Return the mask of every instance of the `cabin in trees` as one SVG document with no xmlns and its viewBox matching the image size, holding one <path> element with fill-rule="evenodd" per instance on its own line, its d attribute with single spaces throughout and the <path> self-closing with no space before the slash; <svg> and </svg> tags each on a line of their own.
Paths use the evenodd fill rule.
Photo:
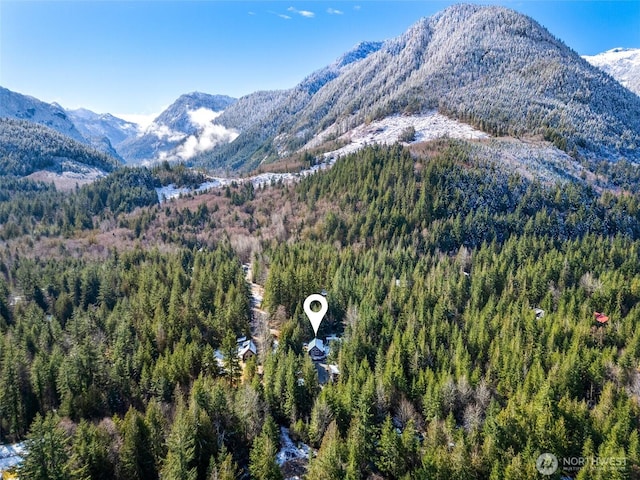
<svg viewBox="0 0 640 480">
<path fill-rule="evenodd" d="M 307 350 L 313 361 L 322 360 L 326 357 L 325 348 L 322 340 L 315 338 L 307 345 Z"/>
<path fill-rule="evenodd" d="M 610 318 L 606 315 L 602 313 L 598 312 L 594 312 L 594 316 L 596 321 L 601 325 L 604 325 L 608 323 L 609 319 Z"/>
<path fill-rule="evenodd" d="M 244 340 L 238 344 L 238 355 L 240 359 L 244 362 L 246 362 L 257 354 L 257 348 L 252 340 Z"/>
<path fill-rule="evenodd" d="M 339 367 L 335 364 L 329 364 L 328 367 L 329 378 L 331 382 L 335 382 L 337 381 L 340 374 Z"/>
</svg>

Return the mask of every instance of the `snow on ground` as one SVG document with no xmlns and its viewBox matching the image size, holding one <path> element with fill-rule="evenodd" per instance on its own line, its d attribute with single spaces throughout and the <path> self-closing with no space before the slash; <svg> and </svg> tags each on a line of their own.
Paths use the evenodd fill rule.
<svg viewBox="0 0 640 480">
<path fill-rule="evenodd" d="M 379 144 L 390 145 L 398 142 L 403 133 L 412 126 L 415 130 L 415 137 L 412 143 L 434 140 L 440 138 L 479 139 L 487 139 L 489 135 L 470 126 L 470 125 L 453 120 L 437 112 L 432 112 L 427 114 L 415 115 L 396 115 L 359 126 L 339 137 L 337 141 L 350 142 L 342 148 L 324 154 L 325 158 L 338 158 L 359 150 L 370 144 Z M 321 143 L 322 139 L 331 133 L 331 127 L 311 141 L 307 146 L 313 146 Z"/>
<path fill-rule="evenodd" d="M 289 431 L 286 427 L 281 427 L 280 442 L 282 446 L 276 456 L 276 461 L 281 468 L 286 462 L 298 459 L 307 460 L 309 456 L 310 447 L 305 444 L 301 443 L 297 447 L 289 436 Z"/>
<path fill-rule="evenodd" d="M 23 457 L 26 453 L 24 441 L 23 442 L 10 445 L 0 445 L 0 472 L 13 468 L 19 465 L 22 461 Z"/>
<path fill-rule="evenodd" d="M 63 158 L 56 158 L 54 166 L 49 169 L 37 171 L 26 177 L 32 180 L 55 184 L 57 190 L 66 191 L 74 190 L 76 186 L 81 186 L 92 182 L 107 175 L 104 171 L 98 168 Z"/>
<path fill-rule="evenodd" d="M 584 175 L 589 176 L 588 172 L 575 160 L 565 152 L 560 150 L 548 142 L 507 138 L 495 138 L 486 143 L 474 143 L 473 152 L 474 157 L 480 160 L 491 162 L 497 162 L 531 180 L 536 180 L 546 184 L 552 184 L 559 181 L 580 180 Z"/>
<path fill-rule="evenodd" d="M 187 194 L 221 187 L 233 183 L 253 182 L 254 187 L 280 182 L 290 183 L 317 172 L 331 167 L 339 157 L 355 152 L 371 144 L 395 144 L 408 127 L 415 128 L 415 135 L 414 142 L 423 142 L 445 137 L 467 139 L 487 139 L 489 135 L 463 123 L 451 119 L 436 112 L 422 115 L 403 116 L 397 115 L 357 127 L 343 135 L 338 140 L 351 142 L 340 149 L 324 154 L 324 161 L 309 168 L 296 173 L 265 173 L 245 178 L 213 178 L 196 189 L 178 188 L 173 184 L 155 189 L 161 202 Z M 335 128 L 331 127 L 307 144 L 304 148 L 311 148 L 320 144 Z"/>
<path fill-rule="evenodd" d="M 209 181 L 202 184 L 195 189 L 184 187 L 179 188 L 172 184 L 155 189 L 160 203 L 184 195 L 193 193 L 202 192 L 215 188 L 219 188 L 232 183 L 242 183 L 250 181 L 255 188 L 265 185 L 269 185 L 280 182 L 290 183 L 329 167 L 335 163 L 335 159 L 329 159 L 329 160 L 313 166 L 307 169 L 294 173 L 275 173 L 269 172 L 245 178 L 233 178 L 211 177 Z"/>
<path fill-rule="evenodd" d="M 234 181 L 234 179 L 216 178 L 211 178 L 211 180 L 200 185 L 195 190 L 188 187 L 176 187 L 173 183 L 166 186 L 155 188 L 160 203 L 184 195 L 196 192 L 203 192 L 214 188 L 218 188 L 227 185 Z M 237 178 L 235 181 L 239 181 Z"/>
<path fill-rule="evenodd" d="M 584 56 L 583 58 L 595 66 L 598 67 L 611 75 L 623 85 L 640 96 L 640 49 L 626 48 L 615 48 L 594 56 Z"/>
</svg>

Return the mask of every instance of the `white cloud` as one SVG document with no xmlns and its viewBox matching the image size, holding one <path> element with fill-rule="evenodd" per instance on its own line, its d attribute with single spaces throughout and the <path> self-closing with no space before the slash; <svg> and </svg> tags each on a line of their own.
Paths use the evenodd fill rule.
<svg viewBox="0 0 640 480">
<path fill-rule="evenodd" d="M 152 114 L 114 114 L 115 117 L 120 118 L 129 122 L 136 123 L 141 131 L 145 130 L 153 121 L 160 113 L 156 113 Z"/>
<path fill-rule="evenodd" d="M 171 142 L 176 142 L 184 139 L 186 135 L 180 132 L 174 131 L 165 125 L 161 125 L 154 122 L 145 128 L 144 134 L 151 134 L 155 135 L 160 139 L 166 139 Z"/>
<path fill-rule="evenodd" d="M 357 11 L 361 10 L 361 6 L 360 5 L 356 5 L 352 8 Z"/>
<path fill-rule="evenodd" d="M 202 107 L 192 111 L 188 111 L 188 115 L 192 123 L 200 127 L 205 127 L 210 123 L 216 118 L 222 114 L 222 111 L 215 111 Z"/>
<path fill-rule="evenodd" d="M 239 133 L 232 129 L 228 129 L 221 125 L 215 124 L 211 122 L 223 112 L 217 112 L 204 108 L 199 109 L 188 112 L 191 121 L 201 129 L 197 135 L 190 135 L 176 150 L 175 155 L 183 160 L 189 159 L 197 154 L 211 149 L 221 143 L 230 143 L 238 137 Z"/>
<path fill-rule="evenodd" d="M 290 13 L 291 12 L 295 13 L 307 18 L 313 18 L 315 15 L 315 13 L 307 10 L 299 10 L 292 6 L 287 9 Z"/>
<path fill-rule="evenodd" d="M 328 8 L 327 11 L 328 14 L 333 15 L 342 15 L 344 12 L 340 10 L 332 8 Z"/>
<path fill-rule="evenodd" d="M 279 17 L 287 20 L 290 20 L 292 17 L 289 16 L 284 14 L 278 14 Z"/>
</svg>

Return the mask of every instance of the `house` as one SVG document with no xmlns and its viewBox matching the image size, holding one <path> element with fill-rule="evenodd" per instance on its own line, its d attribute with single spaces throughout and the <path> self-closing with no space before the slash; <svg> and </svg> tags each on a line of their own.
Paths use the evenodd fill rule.
<svg viewBox="0 0 640 480">
<path fill-rule="evenodd" d="M 609 317 L 603 314 L 604 313 L 594 312 L 594 316 L 596 321 L 601 324 L 605 324 L 609 321 Z"/>
<path fill-rule="evenodd" d="M 321 339 L 314 338 L 307 346 L 307 350 L 311 358 L 315 361 L 324 359 L 326 355 L 324 345 Z"/>
<path fill-rule="evenodd" d="M 331 383 L 332 382 L 336 382 L 340 374 L 338 366 L 335 364 L 329 364 L 328 367 L 328 371 Z"/>
<path fill-rule="evenodd" d="M 257 354 L 257 348 L 252 340 L 246 340 L 239 344 L 238 349 L 238 355 L 244 363 Z"/>
<path fill-rule="evenodd" d="M 221 351 L 218 348 L 214 353 L 214 357 L 217 365 L 221 370 L 224 370 L 224 356 Z"/>
</svg>

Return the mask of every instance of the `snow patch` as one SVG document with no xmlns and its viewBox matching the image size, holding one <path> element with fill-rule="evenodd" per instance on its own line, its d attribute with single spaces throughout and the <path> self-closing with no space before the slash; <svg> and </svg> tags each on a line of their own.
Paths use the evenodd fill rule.
<svg viewBox="0 0 640 480">
<path fill-rule="evenodd" d="M 640 96 L 640 49 L 624 48 L 615 48 L 594 56 L 584 56 L 583 58 L 593 65 L 603 70 L 611 75 L 624 86 Z"/>
<path fill-rule="evenodd" d="M 211 180 L 200 185 L 195 189 L 193 189 L 186 187 L 176 187 L 173 183 L 166 186 L 155 188 L 160 203 L 171 199 L 180 197 L 180 196 L 192 193 L 203 192 L 214 188 L 218 188 L 227 185 L 234 181 L 233 179 L 217 178 L 211 178 Z"/>
<path fill-rule="evenodd" d="M 414 139 L 411 143 L 429 141 L 441 138 L 476 139 L 483 139 L 490 138 L 489 135 L 466 124 L 449 118 L 437 112 L 432 112 L 427 114 L 406 116 L 400 115 L 392 116 L 366 124 L 361 125 L 338 137 L 337 141 L 348 142 L 345 146 L 333 151 L 324 154 L 325 158 L 338 158 L 357 151 L 371 144 L 377 144 L 390 145 L 400 141 L 401 136 L 412 127 L 415 131 Z M 331 126 L 308 143 L 304 148 L 312 148 L 319 145 L 335 132 L 336 126 Z"/>
<path fill-rule="evenodd" d="M 24 442 L 7 445 L 0 445 L 0 472 L 17 467 L 21 463 L 26 452 L 26 446 Z"/>
<path fill-rule="evenodd" d="M 303 443 L 295 445 L 289 435 L 289 431 L 286 427 L 281 427 L 280 442 L 282 446 L 276 456 L 276 461 L 281 468 L 286 462 L 298 459 L 305 460 L 309 458 L 310 447 Z"/>
</svg>

